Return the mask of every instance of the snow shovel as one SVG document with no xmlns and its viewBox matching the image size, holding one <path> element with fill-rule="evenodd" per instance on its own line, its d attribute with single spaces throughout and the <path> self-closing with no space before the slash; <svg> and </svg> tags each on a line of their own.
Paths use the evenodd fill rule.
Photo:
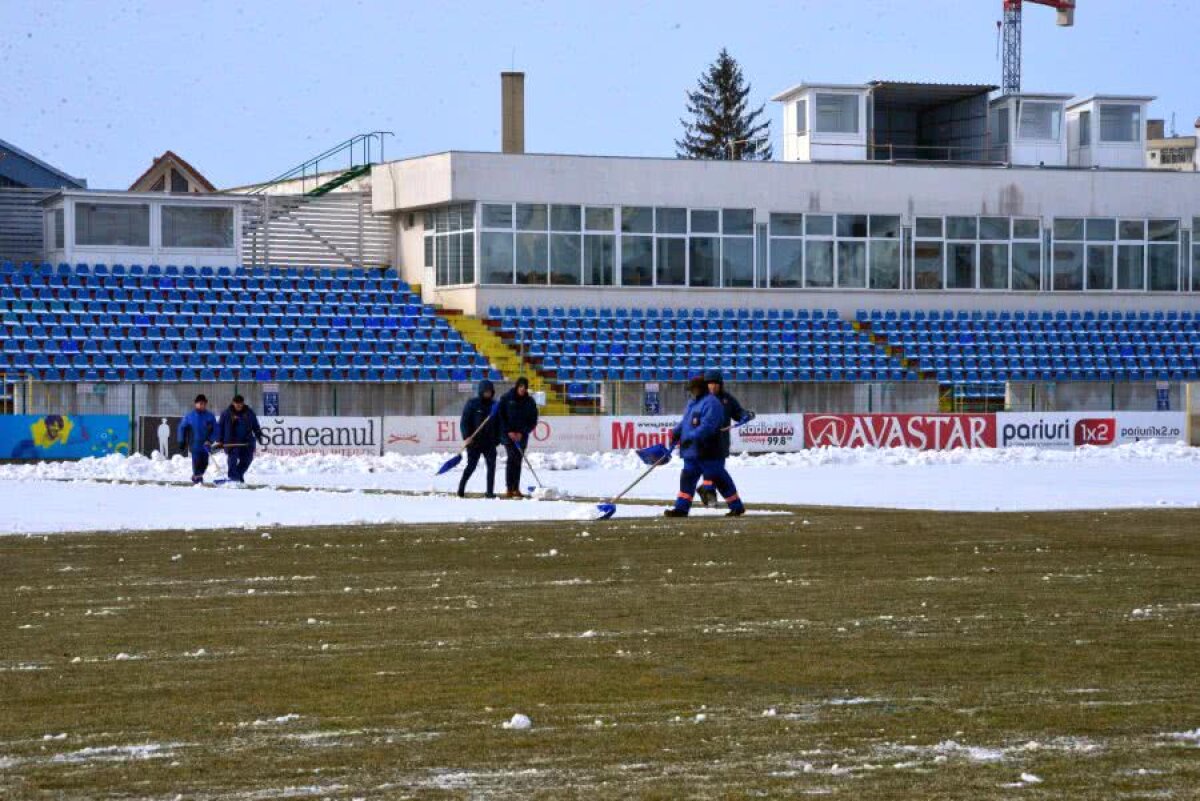
<svg viewBox="0 0 1200 801">
<path fill-rule="evenodd" d="M 435 475 L 442 475 L 457 467 L 462 461 L 467 449 L 475 438 L 492 419 L 496 414 L 499 408 L 499 401 L 494 401 L 488 416 L 464 443 L 464 447 L 462 451 L 449 459 L 439 468 Z"/>
<path fill-rule="evenodd" d="M 609 520 L 616 512 L 616 502 L 634 488 L 656 468 L 670 461 L 673 447 L 669 448 L 661 444 L 656 444 L 640 450 L 636 451 L 640 459 L 649 466 L 643 473 L 621 492 L 606 502 L 597 505 L 597 515 L 596 520 Z"/>
</svg>

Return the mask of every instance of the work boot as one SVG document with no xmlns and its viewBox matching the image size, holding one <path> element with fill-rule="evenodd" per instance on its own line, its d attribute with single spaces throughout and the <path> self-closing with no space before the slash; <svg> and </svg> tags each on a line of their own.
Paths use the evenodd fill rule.
<svg viewBox="0 0 1200 801">
<path fill-rule="evenodd" d="M 738 517 L 744 515 L 746 510 L 743 508 L 734 509 L 730 509 L 725 516 L 728 517 Z"/>
<path fill-rule="evenodd" d="M 526 497 L 517 489 L 509 489 L 506 494 L 506 497 L 510 499 L 523 499 Z"/>
<path fill-rule="evenodd" d="M 460 487 L 457 491 L 457 496 L 460 498 L 465 498 L 466 494 L 464 489 Z"/>
<path fill-rule="evenodd" d="M 704 507 L 709 508 L 716 506 L 717 502 L 717 493 L 715 489 L 710 486 L 702 485 L 698 490 L 699 497 Z"/>
<path fill-rule="evenodd" d="M 663 517 L 676 518 L 683 518 L 688 516 L 688 511 L 674 508 L 664 510 Z"/>
<path fill-rule="evenodd" d="M 487 499 L 494 499 L 496 498 L 496 494 L 494 492 L 488 491 L 485 495 L 486 500 Z"/>
</svg>

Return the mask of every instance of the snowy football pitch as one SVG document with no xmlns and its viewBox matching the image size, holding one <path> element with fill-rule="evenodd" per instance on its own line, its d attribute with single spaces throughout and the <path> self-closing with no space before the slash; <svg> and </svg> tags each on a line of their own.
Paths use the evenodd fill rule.
<svg viewBox="0 0 1200 801">
<path fill-rule="evenodd" d="M 857 799 L 1186 797 L 1200 785 L 1200 700 L 1195 681 L 1200 624 L 1199 510 L 978 514 L 801 508 L 792 516 L 673 521 L 627 517 L 604 523 L 572 521 L 144 532 L 0 537 L 0 796 L 16 798 L 671 798 L 790 797 L 817 793 Z M 255 493 L 185 490 L 214 504 Z M 518 712 L 532 720 L 528 730 L 503 726 Z M 31 493 L 25 503 L 54 503 Z"/>
</svg>

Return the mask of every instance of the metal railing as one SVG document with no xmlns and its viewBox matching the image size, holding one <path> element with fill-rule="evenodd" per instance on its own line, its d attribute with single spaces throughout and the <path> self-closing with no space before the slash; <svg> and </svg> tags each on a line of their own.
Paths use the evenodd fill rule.
<svg viewBox="0 0 1200 801">
<path fill-rule="evenodd" d="M 373 131 L 358 134 L 330 148 L 249 191 L 251 195 L 262 194 L 272 187 L 284 183 L 299 180 L 301 185 L 301 193 L 305 192 L 308 180 L 313 179 L 320 183 L 321 166 L 324 161 L 328 173 L 331 162 L 345 155 L 347 159 L 345 166 L 333 165 L 333 170 L 346 171 L 359 167 L 384 161 L 385 143 L 386 137 L 395 135 L 391 131 Z"/>
</svg>

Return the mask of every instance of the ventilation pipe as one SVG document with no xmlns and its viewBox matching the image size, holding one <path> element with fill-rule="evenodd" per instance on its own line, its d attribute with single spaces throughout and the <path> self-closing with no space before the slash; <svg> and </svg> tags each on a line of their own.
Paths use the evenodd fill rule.
<svg viewBox="0 0 1200 801">
<path fill-rule="evenodd" d="M 524 80 L 525 76 L 523 72 L 501 72 L 502 96 L 502 153 L 520 154 L 525 152 L 524 133 Z"/>
</svg>

